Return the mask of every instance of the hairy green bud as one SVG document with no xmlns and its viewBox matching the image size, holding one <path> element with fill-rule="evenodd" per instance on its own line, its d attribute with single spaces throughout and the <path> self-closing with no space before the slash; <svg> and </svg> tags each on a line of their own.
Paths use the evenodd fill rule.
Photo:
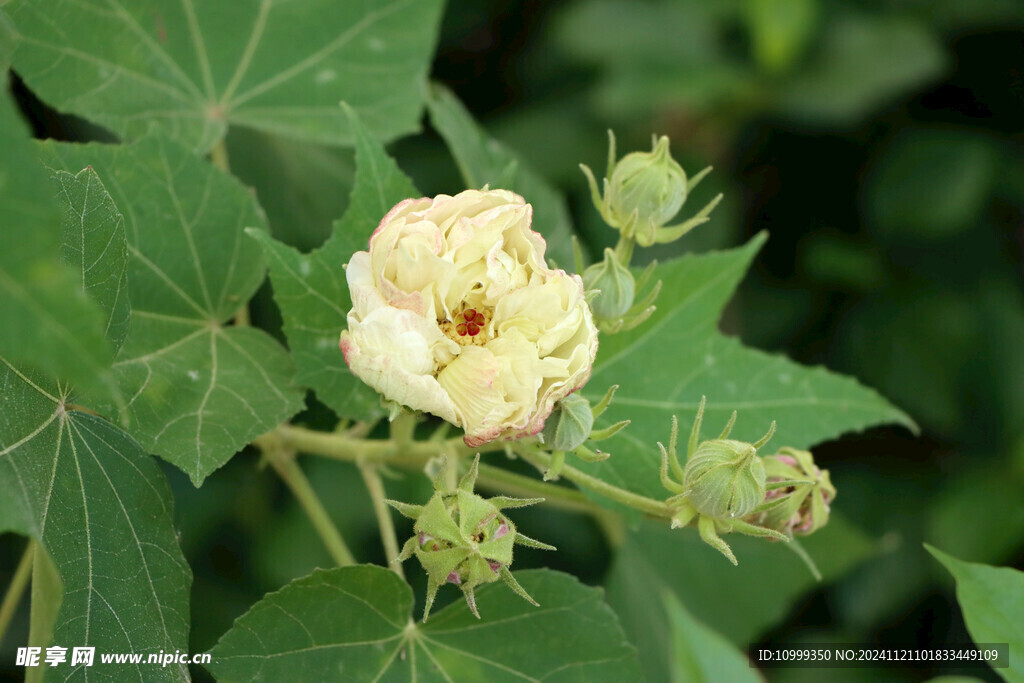
<svg viewBox="0 0 1024 683">
<path fill-rule="evenodd" d="M 678 424 L 674 416 L 668 448 L 658 443 L 662 455 L 661 482 L 672 495 L 666 502 L 671 508 L 671 524 L 674 529 L 695 523 L 703 541 L 723 554 L 735 565 L 738 561 L 728 545 L 719 534 L 735 532 L 774 540 L 789 541 L 791 537 L 775 529 L 760 525 L 755 517 L 768 509 L 765 499 L 768 487 L 766 467 L 756 453 L 774 434 L 776 425 L 773 421 L 768 432 L 758 442 L 750 443 L 727 439 L 738 415 L 735 411 L 717 439 L 701 441 L 699 435 L 707 399 L 702 397 L 687 446 L 687 460 L 684 468 L 677 456 Z"/>
<path fill-rule="evenodd" d="M 558 403 L 554 411 L 546 422 L 542 434 L 543 442 L 547 448 L 556 451 L 574 451 L 590 438 L 594 422 L 594 417 L 589 401 L 578 393 L 574 393 L 567 396 Z"/>
<path fill-rule="evenodd" d="M 701 514 L 717 518 L 743 517 L 751 512 L 764 500 L 766 493 L 766 474 L 764 465 L 751 444 L 729 439 L 717 439 L 702 442 L 687 462 L 684 470 L 683 485 L 687 492 L 686 496 L 696 510 Z"/>
<path fill-rule="evenodd" d="M 600 291 L 600 293 L 591 301 L 590 307 L 599 323 L 604 320 L 613 320 L 623 317 L 633 306 L 636 289 L 636 282 L 630 270 L 620 262 L 611 248 L 606 248 L 603 260 L 591 265 L 583 272 L 582 277 L 586 291 Z"/>
<path fill-rule="evenodd" d="M 668 138 L 663 136 L 655 141 L 651 152 L 634 152 L 626 155 L 615 165 L 606 187 L 605 199 L 610 225 L 624 231 L 630 231 L 640 246 L 649 246 L 654 243 L 656 230 L 666 224 L 678 213 L 687 196 L 687 178 L 682 168 L 670 155 Z"/>
<path fill-rule="evenodd" d="M 603 196 L 593 172 L 585 165 L 581 164 L 581 169 L 587 178 L 593 203 L 607 224 L 620 232 L 622 236 L 644 247 L 676 240 L 695 227 L 707 221 L 711 212 L 723 197 L 719 194 L 693 217 L 675 225 L 667 225 L 680 210 L 693 188 L 712 170 L 709 166 L 691 178 L 687 177 L 681 166 L 671 157 L 668 137 L 653 138 L 652 150 L 648 152 L 632 152 L 616 162 L 615 135 L 609 130 L 608 170 L 603 182 Z"/>
</svg>

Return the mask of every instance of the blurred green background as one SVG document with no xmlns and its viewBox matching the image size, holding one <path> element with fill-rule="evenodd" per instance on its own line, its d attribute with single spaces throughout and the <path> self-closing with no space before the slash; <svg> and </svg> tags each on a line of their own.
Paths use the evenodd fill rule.
<svg viewBox="0 0 1024 683">
<path fill-rule="evenodd" d="M 722 324 L 745 343 L 856 376 L 890 398 L 918 421 L 922 434 L 883 428 L 822 445 L 815 454 L 839 489 L 835 510 L 864 533 L 833 537 L 861 539 L 842 576 L 785 603 L 789 613 L 730 630 L 728 618 L 711 623 L 738 644 L 828 642 L 922 645 L 968 642 L 949 576 L 921 547 L 925 541 L 965 560 L 1024 568 L 1024 298 L 1024 2 L 1017 0 L 576 0 L 564 2 L 451 0 L 446 13 L 432 77 L 453 89 L 485 127 L 563 191 L 592 255 L 615 240 L 591 206 L 578 162 L 603 170 L 608 127 L 616 130 L 620 153 L 648 147 L 652 132 L 671 136 L 673 153 L 690 173 L 712 163 L 716 169 L 684 211 L 692 212 L 720 190 L 727 197 L 710 221 L 685 239 L 640 258 L 737 245 L 762 229 L 772 235 Z M 198 491 L 174 468 L 165 468 L 175 490 L 183 550 L 195 570 L 193 651 L 206 650 L 257 598 L 330 559 L 284 487 L 249 454 L 235 459 Z M 352 154 L 233 129 L 228 141 L 232 170 L 256 189 L 277 236 L 306 250 L 321 243 L 344 208 L 353 173 Z M 516 565 L 558 567 L 594 584 L 606 582 L 613 557 L 599 530 L 586 518 L 529 509 L 516 518 L 561 550 L 556 555 L 523 555 Z M 310 476 L 359 557 L 383 562 L 369 503 L 355 470 L 338 462 L 306 461 Z M 390 148 L 424 193 L 455 192 L 462 182 L 440 138 L 430 128 Z M 18 93 L 39 134 L 76 139 L 96 137 L 96 130 L 44 109 L 24 87 Z M 828 678 L 921 681 L 956 669 L 926 665 L 912 670 L 831 670 Z M 428 496 L 425 481 L 403 476 L 387 483 L 391 497 L 412 500 Z M 266 285 L 254 305 L 255 322 L 275 328 L 277 315 Z M 769 681 L 818 680 L 820 670 L 766 671 Z M 754 563 L 749 575 L 765 593 L 774 589 L 772 568 Z M 330 426 L 330 412 L 311 402 L 306 422 Z M 8 576 L 21 549 L 4 545 L 1 567 Z M 736 603 L 729 619 L 740 624 L 751 605 Z M 8 643 L 23 642 L 26 624 L 13 631 Z M 984 680 L 998 680 L 991 671 L 973 672 Z"/>
</svg>

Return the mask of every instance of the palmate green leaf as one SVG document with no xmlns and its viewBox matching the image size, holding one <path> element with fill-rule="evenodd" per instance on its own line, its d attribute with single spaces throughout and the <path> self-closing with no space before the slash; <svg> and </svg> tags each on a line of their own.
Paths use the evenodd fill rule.
<svg viewBox="0 0 1024 683">
<path fill-rule="evenodd" d="M 61 264 L 61 206 L 27 135 L 27 130 L 6 93 L 0 93 L 0 205 L 0 232 L 3 236 L 3 247 L 0 251 L 0 352 L 5 357 L 108 394 L 116 393 L 107 373 L 112 358 L 112 350 L 103 337 L 104 318 L 97 306 L 85 294 L 74 268 Z"/>
<path fill-rule="evenodd" d="M 602 336 L 595 367 L 584 393 L 598 401 L 609 385 L 621 385 L 605 418 L 609 424 L 629 418 L 631 425 L 600 447 L 613 455 L 603 462 L 578 465 L 590 474 L 634 492 L 663 500 L 669 496 L 659 481 L 660 455 L 655 442 L 667 443 L 672 415 L 677 415 L 684 435 L 692 422 L 702 395 L 707 397 L 703 434 L 706 438 L 718 435 L 734 409 L 740 414 L 732 437 L 753 442 L 763 436 L 774 419 L 779 428 L 766 449 L 784 446 L 804 448 L 851 431 L 890 421 L 914 428 L 913 421 L 875 392 L 850 379 L 819 368 L 803 367 L 785 358 L 745 347 L 736 339 L 722 336 L 715 327 L 722 310 L 765 238 L 762 234 L 738 249 L 690 256 L 659 266 L 653 277 L 665 283 L 652 318 L 632 332 Z"/>
<path fill-rule="evenodd" d="M 285 680 L 492 681 L 628 681 L 641 680 L 634 649 L 626 643 L 613 612 L 603 602 L 601 590 L 582 585 L 571 576 L 548 570 L 516 572 L 518 581 L 541 605 L 531 606 L 501 583 L 487 585 L 475 593 L 482 619 L 476 619 L 463 601 L 453 603 L 423 624 L 412 621 L 413 595 L 408 585 L 388 569 L 365 565 L 331 570 L 319 570 L 267 596 L 241 617 L 212 650 L 212 662 L 208 667 L 219 681 Z"/>
<path fill-rule="evenodd" d="M 322 247 L 309 254 L 302 254 L 256 230 L 250 233 L 264 249 L 270 262 L 270 275 L 276 301 L 284 317 L 284 330 L 299 372 L 296 381 L 313 389 L 320 400 L 344 417 L 369 419 L 382 413 L 377 392 L 350 373 L 338 346 L 340 333 L 346 326 L 351 299 L 343 268 L 355 251 L 366 249 L 372 232 L 386 213 L 397 203 L 407 198 L 421 195 L 358 119 L 353 118 L 352 127 L 356 141 L 356 176 L 349 207 L 343 219 L 336 222 L 333 235 Z"/>
<path fill-rule="evenodd" d="M 926 544 L 926 549 L 955 577 L 957 599 L 961 607 L 968 631 L 976 643 L 1009 643 L 1009 668 L 994 668 L 1007 682 L 1018 683 L 1024 680 L 1024 583 L 1024 572 L 1007 567 L 995 567 L 960 560 Z"/>
<path fill-rule="evenodd" d="M 20 45 L 13 59 L 15 69 L 41 98 L 59 110 L 76 114 L 106 126 L 126 140 L 145 135 L 153 121 L 194 150 L 205 151 L 222 139 L 229 125 L 240 125 L 326 144 L 350 144 L 351 136 L 337 103 L 344 99 L 365 116 L 376 136 L 390 138 L 417 130 L 426 76 L 443 4 L 442 0 L 318 0 L 211 2 L 187 0 L 17 0 L 6 5 L 17 31 Z"/>
<path fill-rule="evenodd" d="M 81 273 L 81 287 L 92 300 L 98 304 L 105 317 L 105 336 L 116 350 L 121 347 L 129 329 L 131 308 L 127 288 L 128 253 L 123 217 L 95 171 L 90 166 L 76 174 L 58 170 L 52 178 L 64 206 L 61 258 Z"/>
<path fill-rule="evenodd" d="M 554 260 L 563 268 L 570 267 L 573 261 L 571 244 L 572 224 L 564 198 L 544 179 L 518 159 L 515 154 L 493 139 L 483 130 L 453 93 L 442 86 L 434 84 L 430 89 L 427 104 L 433 126 L 441 134 L 458 165 L 467 187 L 479 189 L 488 184 L 495 189 L 509 189 L 523 196 L 533 207 L 533 228 L 547 240 L 547 257 Z"/>
<path fill-rule="evenodd" d="M 23 372 L 0 357 L 0 507 L 0 531 L 12 531 L 38 538 L 59 573 L 64 592 L 52 636 L 52 644 L 64 647 L 93 646 L 100 652 L 156 653 L 188 649 L 190 572 L 179 548 L 173 524 L 172 496 L 158 467 L 134 440 L 102 419 L 75 410 L 67 403 L 69 389 L 37 374 Z M 62 680 L 125 680 L 125 676 L 148 680 L 189 681 L 187 667 L 181 664 L 165 668 L 124 664 L 103 666 L 98 655 L 92 668 L 63 666 L 56 672 Z"/>
<path fill-rule="evenodd" d="M 795 554 L 781 544 L 734 534 L 726 537 L 740 561 L 735 568 L 716 550 L 703 543 L 693 529 L 670 529 L 668 522 L 646 522 L 628 535 L 616 557 L 607 582 L 608 600 L 619 616 L 629 640 L 637 645 L 639 658 L 649 681 L 670 680 L 674 662 L 670 612 L 663 597 L 669 590 L 685 605 L 690 615 L 743 650 L 783 619 L 800 596 L 820 585 Z M 827 527 L 800 541 L 818 565 L 826 582 L 838 578 L 876 550 L 874 544 L 858 529 L 834 512 Z"/>
<path fill-rule="evenodd" d="M 223 326 L 248 300 L 264 278 L 265 264 L 260 250 L 244 233 L 246 226 L 265 230 L 265 217 L 249 192 L 235 180 L 159 133 L 127 145 L 79 145 L 47 143 L 41 147 L 51 166 L 72 170 L 92 165 L 124 214 L 131 258 L 128 277 L 132 311 L 131 331 L 113 367 L 126 402 L 126 428 L 151 452 L 160 455 L 186 472 L 197 485 L 254 437 L 270 430 L 302 408 L 302 393 L 292 386 L 293 367 L 285 350 L 267 334 L 257 329 Z M 98 403 L 97 409 L 113 415 L 113 405 Z"/>
</svg>

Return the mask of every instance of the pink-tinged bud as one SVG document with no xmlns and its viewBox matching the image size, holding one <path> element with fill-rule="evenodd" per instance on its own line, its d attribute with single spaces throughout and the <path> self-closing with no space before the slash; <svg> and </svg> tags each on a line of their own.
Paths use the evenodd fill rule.
<svg viewBox="0 0 1024 683">
<path fill-rule="evenodd" d="M 764 458 L 769 490 L 765 497 L 766 509 L 752 516 L 760 524 L 787 534 L 806 535 L 812 533 L 826 524 L 830 514 L 830 505 L 836 494 L 836 489 L 832 484 L 827 470 L 822 470 L 815 464 L 811 452 L 788 448 L 781 448 L 778 453 Z"/>
</svg>

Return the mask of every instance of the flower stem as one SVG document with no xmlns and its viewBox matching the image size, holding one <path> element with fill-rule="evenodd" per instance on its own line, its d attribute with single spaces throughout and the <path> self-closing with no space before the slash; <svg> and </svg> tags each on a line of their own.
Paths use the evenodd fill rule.
<svg viewBox="0 0 1024 683">
<path fill-rule="evenodd" d="M 541 481 L 511 472 L 504 469 L 480 463 L 477 484 L 483 488 L 523 497 L 543 497 L 546 504 L 567 511 L 590 515 L 599 526 L 612 546 L 618 546 L 624 538 L 625 530 L 621 516 L 615 512 L 601 507 L 587 498 L 585 494 L 577 490 Z"/>
<path fill-rule="evenodd" d="M 341 567 L 353 565 L 356 561 L 337 528 L 324 508 L 308 480 L 295 460 L 295 453 L 272 434 L 260 437 L 254 442 L 261 450 L 268 461 L 292 492 L 306 513 L 334 561 Z"/>
<path fill-rule="evenodd" d="M 412 469 L 420 468 L 431 458 L 446 453 L 455 453 L 461 458 L 477 452 L 504 450 L 507 445 L 502 442 L 493 442 L 477 449 L 467 448 L 459 437 L 442 441 L 410 441 L 400 448 L 391 440 L 375 440 L 356 438 L 349 433 L 326 433 L 283 424 L 276 433 L 288 448 L 315 455 L 357 463 L 383 462 Z M 579 486 L 586 488 L 618 502 L 657 517 L 670 518 L 672 513 L 668 505 L 661 501 L 639 495 L 600 480 L 570 466 L 566 466 L 561 474 Z M 566 489 L 482 465 L 480 483 L 485 484 L 489 475 L 497 488 L 512 484 L 518 488 L 509 492 L 550 498 L 551 503 L 567 509 L 583 511 L 580 506 L 585 498 L 582 493 L 577 493 L 578 497 L 561 493 Z M 535 466 L 546 469 L 550 466 L 551 456 L 536 449 L 512 445 L 516 453 Z M 595 507 L 584 510 L 595 515 L 595 509 L 605 510 L 589 502 Z"/>
<path fill-rule="evenodd" d="M 586 488 L 610 499 L 641 511 L 652 516 L 670 518 L 672 514 L 670 507 L 664 502 L 636 494 L 593 477 L 569 465 L 565 465 L 561 471 L 561 475 L 580 486 Z M 518 456 L 542 470 L 547 470 L 551 464 L 551 456 L 546 453 L 526 447 L 513 448 Z"/>
<path fill-rule="evenodd" d="M 390 510 L 385 502 L 386 494 L 376 464 L 363 463 L 358 465 L 365 484 L 372 500 L 388 565 L 400 578 L 405 578 L 401 563 L 395 561 L 399 554 L 399 548 Z"/>
<path fill-rule="evenodd" d="M 15 615 L 22 596 L 29 582 L 31 576 L 35 549 L 35 540 L 30 540 L 17 567 L 0 607 L 0 644 L 9 625 Z"/>
<path fill-rule="evenodd" d="M 632 237 L 627 237 L 621 234 L 615 248 L 614 252 L 620 264 L 627 268 L 629 267 L 635 247 L 635 239 Z"/>
</svg>

